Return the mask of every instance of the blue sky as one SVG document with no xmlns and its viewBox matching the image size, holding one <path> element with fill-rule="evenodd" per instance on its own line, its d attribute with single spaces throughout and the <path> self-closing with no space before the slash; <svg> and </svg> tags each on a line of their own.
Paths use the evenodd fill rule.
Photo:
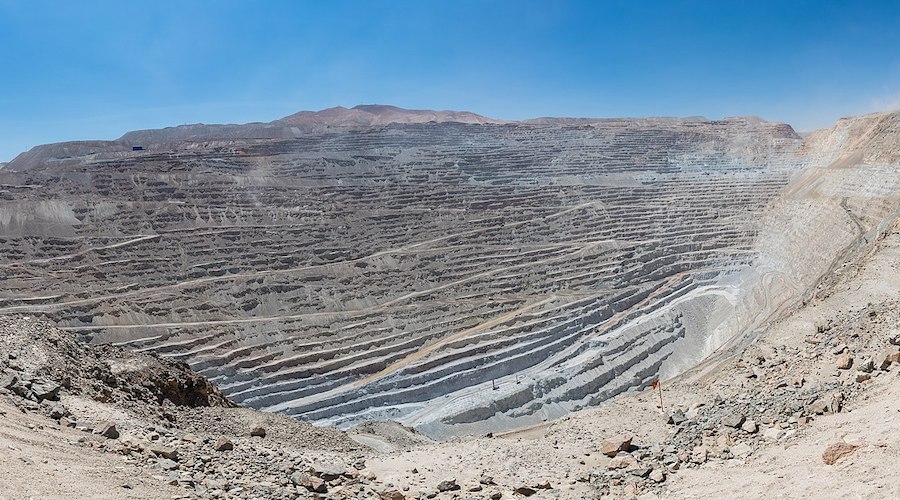
<svg viewBox="0 0 900 500">
<path fill-rule="evenodd" d="M 392 104 L 412 108 L 459 109 L 507 119 L 547 116 L 624 116 L 703 115 L 711 118 L 747 114 L 788 122 L 800 131 L 826 126 L 841 116 L 900 107 L 900 1 L 658 1 L 398 0 L 368 1 L 78 1 L 0 0 L 0 162 L 40 143 L 92 138 L 114 139 L 129 130 L 192 123 L 267 121 L 301 110 L 365 103 Z"/>
</svg>

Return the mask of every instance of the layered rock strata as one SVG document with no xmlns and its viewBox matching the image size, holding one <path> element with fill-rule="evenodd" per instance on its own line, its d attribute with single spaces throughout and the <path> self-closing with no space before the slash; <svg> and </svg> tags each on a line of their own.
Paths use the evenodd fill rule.
<svg viewBox="0 0 900 500">
<path fill-rule="evenodd" d="M 540 121 L 530 123 L 440 122 L 313 126 L 282 133 L 286 123 L 231 128 L 225 137 L 205 129 L 190 139 L 176 131 L 138 151 L 124 151 L 123 142 L 54 147 L 22 156 L 0 172 L 0 269 L 0 313 L 38 314 L 85 337 L 186 361 L 239 403 L 339 427 L 385 417 L 413 425 L 433 436 L 487 432 L 546 420 L 685 370 L 723 346 L 746 339 L 774 317 L 810 295 L 826 271 L 862 249 L 896 219 L 898 116 L 888 113 L 848 120 L 804 140 L 788 126 L 751 118 Z"/>
</svg>

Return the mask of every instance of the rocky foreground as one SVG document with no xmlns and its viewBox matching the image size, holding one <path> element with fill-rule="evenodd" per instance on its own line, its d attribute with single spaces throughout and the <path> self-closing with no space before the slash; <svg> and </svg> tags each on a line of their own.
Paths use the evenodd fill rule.
<svg viewBox="0 0 900 500">
<path fill-rule="evenodd" d="M 804 306 L 770 328 L 747 347 L 718 357 L 662 388 L 666 413 L 660 412 L 656 391 L 622 396 L 604 407 L 576 412 L 560 420 L 510 433 L 437 443 L 391 422 L 367 424 L 347 433 L 302 423 L 282 416 L 236 407 L 206 380 L 179 363 L 105 345 L 87 345 L 40 321 L 22 317 L 0 317 L 0 439 L 1 497 L 190 498 L 593 498 L 600 497 L 685 498 L 723 495 L 733 487 L 732 496 L 754 497 L 769 488 L 781 488 L 780 497 L 841 497 L 838 487 L 853 495 L 872 498 L 893 497 L 899 492 L 887 463 L 899 445 L 894 426 L 900 355 L 900 279 L 894 271 L 900 251 L 900 235 L 894 230 L 878 243 L 877 250 L 857 264 L 845 266 Z M 836 477 L 810 489 L 809 477 Z M 854 431 L 863 416 L 868 435 Z M 791 463 L 803 464 L 799 478 Z"/>
</svg>

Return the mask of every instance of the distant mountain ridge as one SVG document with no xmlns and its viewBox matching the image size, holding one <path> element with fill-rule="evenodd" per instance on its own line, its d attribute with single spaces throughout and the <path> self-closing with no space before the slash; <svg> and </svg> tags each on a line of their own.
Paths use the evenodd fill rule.
<svg viewBox="0 0 900 500">
<path fill-rule="evenodd" d="M 711 121 L 702 117 L 593 118 L 544 117 L 518 121 L 499 120 L 467 111 L 406 109 L 390 105 L 370 104 L 347 108 L 339 106 L 317 111 L 302 111 L 267 123 L 259 122 L 243 124 L 191 124 L 165 128 L 131 131 L 114 140 L 71 141 L 37 146 L 19 155 L 4 167 L 4 171 L 25 171 L 49 162 L 72 161 L 97 155 L 115 155 L 131 153 L 133 146 L 142 146 L 148 149 L 176 149 L 187 143 L 222 141 L 289 139 L 301 137 L 308 132 L 330 128 L 378 127 L 393 124 L 454 123 L 469 125 L 502 126 L 587 126 L 600 123 L 628 126 L 673 126 Z M 719 121 L 724 122 L 742 122 L 750 126 L 769 126 L 785 129 L 781 132 L 791 136 L 796 134 L 789 125 L 766 121 L 756 117 L 731 117 Z"/>
</svg>

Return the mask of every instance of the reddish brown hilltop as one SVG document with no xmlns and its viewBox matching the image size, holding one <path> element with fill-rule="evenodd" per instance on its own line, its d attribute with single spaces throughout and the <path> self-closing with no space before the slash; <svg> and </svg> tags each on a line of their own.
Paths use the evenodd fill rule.
<svg viewBox="0 0 900 500">
<path fill-rule="evenodd" d="M 349 109 L 340 106 L 317 111 L 303 111 L 273 122 L 294 125 L 362 126 L 385 125 L 392 123 L 424 123 L 428 122 L 443 123 L 448 122 L 472 124 L 499 124 L 504 122 L 469 112 L 459 111 L 410 110 L 388 105 L 374 105 L 359 105 Z"/>
</svg>

